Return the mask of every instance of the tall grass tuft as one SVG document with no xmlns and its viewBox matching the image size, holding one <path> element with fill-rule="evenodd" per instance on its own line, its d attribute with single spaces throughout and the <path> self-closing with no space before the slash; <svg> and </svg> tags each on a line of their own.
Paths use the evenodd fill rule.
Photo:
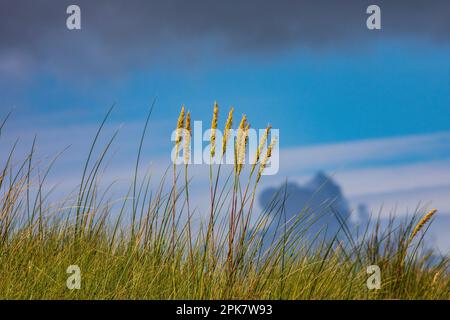
<svg viewBox="0 0 450 320">
<path fill-rule="evenodd" d="M 419 211 L 412 217 L 390 219 L 385 224 L 380 218 L 372 219 L 363 227 L 353 230 L 339 214 L 335 214 L 341 226 L 340 230 L 330 238 L 326 234 L 327 226 L 323 225 L 321 231 L 311 237 L 309 230 L 313 224 L 320 223 L 319 214 L 298 207 L 298 214 L 288 221 L 285 216 L 286 188 L 282 188 L 261 210 L 254 205 L 258 187 L 277 141 L 271 138 L 269 125 L 254 157 L 257 164 L 246 164 L 249 125 L 246 116 L 242 117 L 233 150 L 226 150 L 227 130 L 232 129 L 233 107 L 229 110 L 221 152 L 211 149 L 211 157 L 223 157 L 228 152 L 234 152 L 236 161 L 232 169 L 220 162 L 210 165 L 210 206 L 207 212 L 200 212 L 190 201 L 190 165 L 191 115 L 183 106 L 177 122 L 176 152 L 183 148 L 184 166 L 169 166 L 156 186 L 151 187 L 151 171 L 141 175 L 139 161 L 151 108 L 138 146 L 135 173 L 127 193 L 121 198 L 112 195 L 112 185 L 101 186 L 101 174 L 106 167 L 105 159 L 118 132 L 114 132 L 103 147 L 97 145 L 112 108 L 108 111 L 87 151 L 87 156 L 80 182 L 75 191 L 57 201 L 50 201 L 52 189 L 48 189 L 46 181 L 58 156 L 45 163 L 36 158 L 34 140 L 25 159 L 16 158 L 17 141 L 2 157 L 0 172 L 0 298 L 5 299 L 450 299 L 449 258 L 428 249 L 424 242 L 424 236 L 436 211 L 432 210 L 419 220 Z M 369 290 L 366 285 L 368 265 L 380 266 L 382 279 L 381 290 Z M 66 285 L 69 265 L 79 265 L 81 272 L 81 290 L 69 290 Z M 212 125 L 217 130 L 219 108 L 215 102 Z M 7 124 L 6 120 L 0 123 L 0 137 Z"/>
</svg>

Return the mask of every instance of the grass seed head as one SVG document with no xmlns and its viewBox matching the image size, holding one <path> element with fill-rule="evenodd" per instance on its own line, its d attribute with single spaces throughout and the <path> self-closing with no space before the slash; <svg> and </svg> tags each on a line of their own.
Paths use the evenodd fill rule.
<svg viewBox="0 0 450 320">
<path fill-rule="evenodd" d="M 185 109 L 184 105 L 183 105 L 180 112 L 177 123 L 176 138 L 176 144 L 178 144 L 180 143 L 182 138 L 181 131 L 180 129 L 184 128 L 185 113 Z"/>
<path fill-rule="evenodd" d="M 245 161 L 246 149 L 246 147 L 248 143 L 248 138 L 250 126 L 249 124 L 246 124 L 244 129 L 242 131 L 239 144 L 238 153 L 238 173 L 240 173 L 242 169 L 243 165 Z"/>
<path fill-rule="evenodd" d="M 269 146 L 268 146 L 266 154 L 261 163 L 258 174 L 257 178 L 257 182 L 259 181 L 263 172 L 267 165 L 268 160 L 270 159 L 272 154 L 272 150 L 276 142 L 276 139 L 272 139 L 272 140 Z"/>
<path fill-rule="evenodd" d="M 211 126 L 211 135 L 210 139 L 211 143 L 211 149 L 210 154 L 211 152 L 211 157 L 214 157 L 215 155 L 216 141 L 216 132 L 218 120 L 218 105 L 216 101 L 214 104 L 213 116 Z"/>
<path fill-rule="evenodd" d="M 246 124 L 247 119 L 245 114 L 244 114 L 241 119 L 238 129 L 237 136 L 237 141 L 236 141 L 238 152 L 240 149 L 240 144 L 242 140 L 242 136 L 243 136 Z"/>
<path fill-rule="evenodd" d="M 186 118 L 186 122 L 184 134 L 184 163 L 187 164 L 189 163 L 190 157 L 190 151 L 191 133 L 191 129 L 190 112 L 188 112 Z"/>
<path fill-rule="evenodd" d="M 254 166 L 259 161 L 261 152 L 263 149 L 265 145 L 269 134 L 272 127 L 270 126 L 272 125 L 268 125 L 265 130 L 263 137 L 262 137 L 256 153 L 256 158 Z"/>
<path fill-rule="evenodd" d="M 235 168 L 235 172 L 239 172 L 239 163 L 241 146 L 242 138 L 245 129 L 246 119 L 247 119 L 245 114 L 243 114 L 239 125 L 237 131 L 236 139 L 234 145 Z"/>
<path fill-rule="evenodd" d="M 225 128 L 222 143 L 222 155 L 224 155 L 226 151 L 226 147 L 228 140 L 229 132 L 232 126 L 233 113 L 234 109 L 235 108 L 231 107 L 225 124 Z"/>
<path fill-rule="evenodd" d="M 411 241 L 425 225 L 433 216 L 437 211 L 437 209 L 432 209 L 420 220 L 414 229 L 409 239 L 409 241 Z"/>
</svg>

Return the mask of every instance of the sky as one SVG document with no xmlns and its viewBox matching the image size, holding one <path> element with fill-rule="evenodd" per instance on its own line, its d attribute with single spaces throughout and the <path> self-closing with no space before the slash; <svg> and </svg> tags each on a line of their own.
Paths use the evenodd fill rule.
<svg viewBox="0 0 450 320">
<path fill-rule="evenodd" d="M 352 208 L 362 203 L 374 212 L 406 214 L 418 207 L 440 209 L 433 237 L 440 250 L 450 251 L 450 37 L 450 2 L 442 0 L 351 1 L 183 1 L 179 0 L 157 1 L 85 0 L 63 1 L 0 0 L 0 119 L 13 110 L 0 140 L 3 151 L 19 137 L 18 153 L 26 153 L 36 133 L 41 158 L 49 157 L 71 145 L 55 166 L 53 180 L 68 187 L 75 186 L 92 136 L 110 106 L 116 104 L 106 130 L 122 129 L 115 144 L 115 162 L 108 174 L 113 178 L 129 176 L 143 123 L 152 101 L 156 100 L 142 157 L 160 171 L 170 159 L 170 135 L 182 104 L 191 111 L 194 119 L 210 123 L 213 103 L 217 101 L 220 107 L 219 122 L 224 122 L 230 106 L 234 106 L 236 115 L 245 113 L 254 128 L 263 128 L 269 123 L 280 130 L 280 170 L 277 175 L 265 177 L 264 187 L 279 186 L 286 178 L 302 187 L 317 171 L 324 171 L 338 184 Z M 66 7 L 76 3 L 81 9 L 81 30 L 67 30 Z M 381 9 L 381 30 L 368 30 L 366 7 L 376 3 Z M 197 186 L 199 191 L 208 178 L 201 175 L 200 168 Z M 198 194 L 199 203 L 205 200 Z"/>
</svg>

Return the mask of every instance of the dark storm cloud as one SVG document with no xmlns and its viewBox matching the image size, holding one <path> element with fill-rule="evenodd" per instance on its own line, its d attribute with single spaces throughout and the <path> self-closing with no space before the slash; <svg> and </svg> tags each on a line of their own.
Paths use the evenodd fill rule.
<svg viewBox="0 0 450 320">
<path fill-rule="evenodd" d="M 262 191 L 259 198 L 262 208 L 270 208 L 275 199 L 279 200 L 283 207 L 286 220 L 295 223 L 301 217 L 306 220 L 298 226 L 298 232 L 303 233 L 304 231 L 307 238 L 312 239 L 320 232 L 326 230 L 328 237 L 332 237 L 340 230 L 341 226 L 337 216 L 343 219 L 349 225 L 353 222 L 350 216 L 351 214 L 349 202 L 344 196 L 340 186 L 328 176 L 319 171 L 313 178 L 304 185 L 300 185 L 290 182 L 279 187 L 268 188 Z M 280 230 L 277 223 L 271 223 L 267 231 L 269 240 Z M 269 214 L 273 216 L 277 214 L 276 210 L 272 210 Z M 361 217 L 361 222 L 366 221 L 366 217 Z"/>
<path fill-rule="evenodd" d="M 196 0 L 166 0 L 162 1 L 136 0 L 52 0 L 1 0 L 0 5 L 0 71 L 18 72 L 41 66 L 72 71 L 86 70 L 92 72 L 99 72 L 151 62 L 158 58 L 191 60 L 200 53 L 213 47 L 221 58 L 244 52 L 252 54 L 277 52 L 293 47 L 302 47 L 332 49 L 342 46 L 358 46 L 382 37 L 410 36 L 428 39 L 437 44 L 448 44 L 450 39 L 450 1 L 445 0 L 423 1 L 416 0 L 374 1 L 349 0 L 345 1 L 292 1 L 232 0 L 226 1 Z M 69 4 L 78 4 L 82 11 L 82 31 L 68 31 L 65 26 L 66 8 Z M 382 31 L 368 31 L 365 25 L 366 15 L 365 10 L 369 4 L 378 4 L 382 11 Z"/>
<path fill-rule="evenodd" d="M 328 222 L 338 227 L 338 221 L 334 218 L 333 209 L 346 219 L 350 218 L 350 207 L 349 202 L 344 196 L 340 187 L 332 178 L 319 171 L 313 178 L 304 185 L 300 185 L 291 182 L 276 188 L 268 188 L 262 191 L 260 198 L 261 207 L 267 207 L 277 195 L 282 198 L 285 192 L 287 197 L 284 204 L 288 220 L 294 217 L 304 210 L 310 211 L 317 214 L 322 214 L 331 221 Z"/>
</svg>

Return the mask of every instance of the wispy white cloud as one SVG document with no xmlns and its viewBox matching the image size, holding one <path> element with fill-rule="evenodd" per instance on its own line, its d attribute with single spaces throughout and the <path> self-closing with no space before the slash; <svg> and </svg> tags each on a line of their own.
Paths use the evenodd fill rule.
<svg viewBox="0 0 450 320">
<path fill-rule="evenodd" d="M 383 194 L 391 194 L 401 192 L 407 190 L 418 190 L 434 188 L 445 188 L 450 186 L 450 158 L 440 160 L 430 161 L 408 164 L 403 164 L 380 166 L 358 169 L 350 169 L 339 171 L 335 174 L 337 181 L 344 185 L 346 194 L 353 197 L 366 195 Z"/>
<path fill-rule="evenodd" d="M 319 145 L 307 147 L 298 147 L 282 149 L 280 160 L 283 172 L 317 170 L 317 168 L 329 170 L 344 170 L 356 166 L 373 166 L 382 163 L 386 163 L 394 161 L 428 160 L 436 158 L 439 159 L 443 155 L 450 156 L 450 132 L 443 132 L 431 134 L 402 136 L 398 137 L 391 137 L 379 139 L 361 140 L 357 141 Z"/>
</svg>

